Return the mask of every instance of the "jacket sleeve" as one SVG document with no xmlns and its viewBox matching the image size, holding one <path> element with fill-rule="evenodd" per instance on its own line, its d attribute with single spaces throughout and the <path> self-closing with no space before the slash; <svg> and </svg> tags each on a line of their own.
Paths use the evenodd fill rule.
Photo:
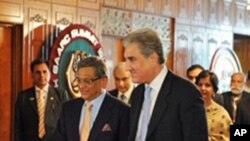
<svg viewBox="0 0 250 141">
<path fill-rule="evenodd" d="M 207 123 L 206 114 L 203 101 L 199 93 L 193 93 L 195 94 L 190 94 L 188 98 L 182 100 L 181 109 L 179 114 L 181 115 L 181 121 L 183 126 L 182 131 L 184 134 L 184 141 L 208 141 L 208 128 Z"/>
</svg>

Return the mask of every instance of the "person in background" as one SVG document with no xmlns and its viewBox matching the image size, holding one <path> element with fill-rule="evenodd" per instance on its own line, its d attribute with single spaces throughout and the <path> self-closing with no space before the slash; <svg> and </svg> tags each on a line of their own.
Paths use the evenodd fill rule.
<svg viewBox="0 0 250 141">
<path fill-rule="evenodd" d="M 250 93 L 250 70 L 249 70 L 247 75 L 246 82 L 244 86 L 244 90 L 249 93 Z"/>
<path fill-rule="evenodd" d="M 162 43 L 159 36 L 154 30 L 147 28 L 143 28 L 130 33 L 123 39 L 123 44 L 125 48 L 124 57 L 125 55 L 126 65 L 127 69 L 131 72 L 133 82 L 139 84 L 133 91 L 130 116 L 130 132 L 128 141 L 204 141 L 208 141 L 208 135 L 206 117 L 203 100 L 199 91 L 192 83 L 172 73 L 165 65 L 164 53 Z"/>
<path fill-rule="evenodd" d="M 76 78 L 81 95 L 81 97 L 70 101 L 64 104 L 61 114 L 56 132 L 54 137 L 54 141 L 127 141 L 129 130 L 129 109 L 128 105 L 115 98 L 108 93 L 105 89 L 108 81 L 106 65 L 102 60 L 96 57 L 92 56 L 84 59 L 79 62 L 77 70 Z"/>
<path fill-rule="evenodd" d="M 244 102 L 246 105 L 246 101 L 245 103 L 244 100 L 249 98 L 250 96 L 250 94 L 243 90 L 244 84 L 244 77 L 245 77 L 243 73 L 241 72 L 236 72 L 231 75 L 231 84 L 230 82 L 231 91 L 226 92 L 222 93 L 224 101 L 224 106 L 225 108 L 228 112 L 234 123 L 237 116 L 237 108 L 239 103 L 240 103 L 244 105 Z M 242 100 L 242 103 L 241 102 Z"/>
<path fill-rule="evenodd" d="M 17 96 L 17 99 L 15 104 L 14 127 L 14 141 L 52 141 L 52 137 L 56 128 L 61 109 L 63 103 L 67 100 L 66 95 L 62 90 L 53 87 L 49 85 L 50 76 L 49 65 L 48 61 L 41 59 L 35 59 L 31 64 L 30 68 L 32 74 L 31 74 L 33 82 L 33 86 L 32 87 L 20 92 Z"/>
<path fill-rule="evenodd" d="M 238 104 L 236 114 L 237 115 L 235 120 L 235 124 L 238 125 L 250 125 L 250 98 L 248 97 L 249 98 L 245 98 L 245 99 L 240 101 Z"/>
<path fill-rule="evenodd" d="M 249 97 L 242 100 L 238 103 L 237 112 L 236 110 L 236 115 L 237 115 L 235 120 L 235 124 L 240 125 L 250 125 L 250 99 Z M 248 71 L 248 73 L 245 86 L 244 89 L 247 93 L 250 93 L 250 71 Z"/>
<path fill-rule="evenodd" d="M 196 78 L 199 74 L 200 72 L 204 71 L 204 69 L 201 65 L 197 64 L 193 64 L 195 65 L 192 65 L 187 69 L 186 74 L 187 78 L 192 82 L 195 84 L 196 80 Z M 216 102 L 221 105 L 224 105 L 223 96 L 221 95 L 222 94 L 214 93 L 213 98 L 215 101 Z"/>
<path fill-rule="evenodd" d="M 186 75 L 188 79 L 194 83 L 196 82 L 196 78 L 199 74 L 199 73 L 203 71 L 204 69 L 201 65 L 197 64 L 193 64 L 195 65 L 191 65 L 186 71 Z"/>
<path fill-rule="evenodd" d="M 115 82 L 115 86 L 116 88 L 110 91 L 110 94 L 116 97 L 122 101 L 128 104 L 132 103 L 131 102 L 131 95 L 134 88 L 133 81 L 132 83 L 132 78 L 130 73 L 127 69 L 126 71 L 126 66 L 125 62 L 119 62 L 115 67 L 113 71 L 114 80 Z"/>
<path fill-rule="evenodd" d="M 229 141 L 230 137 L 230 125 L 233 124 L 231 119 L 227 111 L 220 105 L 215 102 L 212 97 L 218 90 L 218 79 L 216 75 L 212 72 L 205 70 L 204 69 L 196 78 L 196 83 L 199 88 L 201 92 L 203 97 L 206 110 L 208 129 L 209 141 Z"/>
</svg>

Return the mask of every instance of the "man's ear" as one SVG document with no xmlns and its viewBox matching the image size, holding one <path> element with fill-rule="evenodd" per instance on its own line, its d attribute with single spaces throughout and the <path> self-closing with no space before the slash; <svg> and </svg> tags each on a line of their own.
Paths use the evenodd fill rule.
<svg viewBox="0 0 250 141">
<path fill-rule="evenodd" d="M 106 89 L 105 88 L 107 87 L 108 81 L 108 77 L 103 77 L 101 81 L 102 88 Z"/>
<path fill-rule="evenodd" d="M 155 61 L 158 62 L 158 58 L 159 58 L 157 54 L 154 52 L 148 57 L 151 59 L 151 60 L 155 62 Z"/>
</svg>

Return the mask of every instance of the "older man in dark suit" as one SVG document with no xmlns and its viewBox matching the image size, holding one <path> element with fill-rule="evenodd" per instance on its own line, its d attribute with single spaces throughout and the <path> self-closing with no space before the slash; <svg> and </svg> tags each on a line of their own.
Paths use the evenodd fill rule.
<svg viewBox="0 0 250 141">
<path fill-rule="evenodd" d="M 132 103 L 131 102 L 131 95 L 134 88 L 134 84 L 133 84 L 131 75 L 129 71 L 127 70 L 126 69 L 125 62 L 119 62 L 115 67 L 113 71 L 114 80 L 115 82 L 115 86 L 116 88 L 108 92 L 112 95 L 116 97 L 120 100 L 128 104 Z"/>
<path fill-rule="evenodd" d="M 113 97 L 107 93 L 105 89 L 107 84 L 107 72 L 106 67 L 103 61 L 95 57 L 87 57 L 81 61 L 78 65 L 78 70 L 76 75 L 79 89 L 81 94 L 81 97 L 71 101 L 67 102 L 63 107 L 58 126 L 54 139 L 54 141 L 127 141 L 128 134 L 129 130 L 129 107 L 124 103 Z"/>
<path fill-rule="evenodd" d="M 30 88 L 19 93 L 17 99 L 15 107 L 14 130 L 14 141 L 51 141 L 53 135 L 57 124 L 61 109 L 62 104 L 66 101 L 66 94 L 62 91 L 49 85 L 48 83 L 50 78 L 49 64 L 47 61 L 40 59 L 32 61 L 31 66 L 32 78 L 34 86 Z"/>
<path fill-rule="evenodd" d="M 231 86 L 231 91 L 226 92 L 222 93 L 224 101 L 224 106 L 225 108 L 228 112 L 234 123 L 238 115 L 237 112 L 238 104 L 242 105 L 241 107 L 245 105 L 246 105 L 245 108 L 248 105 L 246 101 L 243 101 L 250 98 L 250 94 L 245 91 L 244 90 L 243 86 L 244 88 L 245 77 L 243 73 L 241 72 L 236 72 L 232 74 L 231 79 L 230 88 Z"/>
<path fill-rule="evenodd" d="M 206 117 L 203 100 L 198 89 L 190 82 L 177 76 L 167 69 L 164 64 L 165 62 L 163 55 L 163 49 L 161 41 L 156 32 L 151 29 L 146 28 L 144 29 L 140 29 L 127 35 L 122 42 L 125 47 L 125 51 L 124 56 L 125 56 L 127 69 L 131 72 L 133 82 L 141 84 L 134 89 L 132 98 L 130 120 L 130 133 L 128 141 L 208 141 L 208 133 Z"/>
</svg>

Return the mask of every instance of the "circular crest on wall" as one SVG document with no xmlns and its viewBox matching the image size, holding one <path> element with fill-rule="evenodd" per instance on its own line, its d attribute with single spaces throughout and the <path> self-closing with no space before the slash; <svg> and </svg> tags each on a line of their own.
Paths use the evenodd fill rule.
<svg viewBox="0 0 250 141">
<path fill-rule="evenodd" d="M 210 70 L 215 73 L 218 77 L 219 81 L 219 92 L 223 92 L 228 91 L 230 90 L 230 86 L 231 76 L 234 72 L 241 72 L 242 70 L 241 65 L 237 56 L 234 51 L 229 48 L 222 47 L 224 48 L 218 48 L 212 58 L 212 61 L 210 65 Z"/>
<path fill-rule="evenodd" d="M 103 52 L 101 45 L 98 38 L 97 37 L 89 28 L 83 25 L 77 24 L 73 24 L 71 25 L 70 25 L 61 32 L 60 33 L 57 38 L 53 45 L 50 55 L 50 59 L 49 59 L 51 66 L 51 79 L 50 83 L 54 86 L 56 87 L 60 87 L 64 89 L 67 89 L 71 96 L 75 98 L 80 96 L 80 93 L 77 87 L 77 84 L 75 80 L 76 66 L 76 65 L 79 61 L 85 57 L 90 56 L 98 56 L 103 59 L 104 59 Z"/>
</svg>

